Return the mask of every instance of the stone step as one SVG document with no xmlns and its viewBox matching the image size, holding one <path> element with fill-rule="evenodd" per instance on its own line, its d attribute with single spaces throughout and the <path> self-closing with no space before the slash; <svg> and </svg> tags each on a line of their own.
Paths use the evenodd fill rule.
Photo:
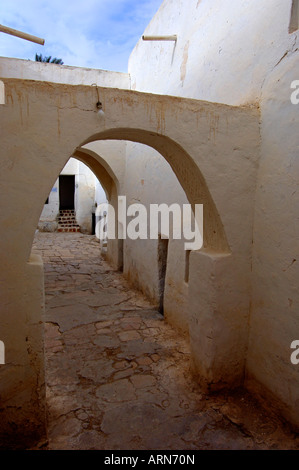
<svg viewBox="0 0 299 470">
<path fill-rule="evenodd" d="M 60 232 L 80 232 L 80 227 L 76 220 L 75 214 L 75 210 L 61 210 L 59 211 L 58 220 L 58 227 L 57 231 Z"/>
<path fill-rule="evenodd" d="M 77 223 L 76 219 L 58 219 L 58 223 Z"/>
<path fill-rule="evenodd" d="M 72 227 L 64 228 L 58 227 L 57 231 L 59 232 L 63 232 L 65 233 L 70 232 L 74 233 L 75 232 L 80 232 L 80 227 Z"/>
<path fill-rule="evenodd" d="M 61 228 L 67 228 L 71 227 L 76 228 L 80 228 L 79 224 L 58 224 L 58 227 Z"/>
</svg>

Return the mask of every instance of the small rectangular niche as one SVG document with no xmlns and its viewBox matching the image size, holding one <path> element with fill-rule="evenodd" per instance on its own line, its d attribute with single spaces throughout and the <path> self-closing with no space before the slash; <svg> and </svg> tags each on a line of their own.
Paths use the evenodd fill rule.
<svg viewBox="0 0 299 470">
<path fill-rule="evenodd" d="M 299 0 L 292 0 L 292 5 L 290 22 L 289 27 L 289 33 L 292 33 L 298 30 L 299 28 Z"/>
<path fill-rule="evenodd" d="M 158 246 L 158 271 L 159 293 L 159 312 L 164 315 L 164 299 L 165 283 L 167 267 L 168 251 L 169 239 L 163 239 L 159 233 Z"/>
<path fill-rule="evenodd" d="M 190 254 L 191 250 L 186 250 L 185 253 L 185 273 L 184 280 L 187 284 L 189 281 L 189 270 Z"/>
</svg>

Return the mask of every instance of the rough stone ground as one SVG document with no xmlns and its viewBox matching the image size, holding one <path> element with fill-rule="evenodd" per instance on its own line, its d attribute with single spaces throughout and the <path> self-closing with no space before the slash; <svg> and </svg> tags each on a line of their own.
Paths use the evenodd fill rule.
<svg viewBox="0 0 299 470">
<path fill-rule="evenodd" d="M 80 234 L 36 233 L 34 251 L 42 255 L 44 261 L 46 298 L 46 368 L 48 423 L 48 442 L 39 446 L 48 449 L 165 450 L 230 449 L 299 449 L 299 437 L 289 431 L 287 425 L 281 422 L 271 411 L 263 409 L 245 392 L 240 390 L 232 394 L 204 395 L 190 371 L 190 357 L 188 340 L 165 323 L 164 319 L 141 294 L 131 289 L 121 273 L 114 271 L 100 256 L 99 245 L 94 237 Z"/>
</svg>

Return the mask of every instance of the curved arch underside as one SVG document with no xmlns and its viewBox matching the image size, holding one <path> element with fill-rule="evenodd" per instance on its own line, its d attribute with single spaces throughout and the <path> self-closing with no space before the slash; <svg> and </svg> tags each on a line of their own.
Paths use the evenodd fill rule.
<svg viewBox="0 0 299 470">
<path fill-rule="evenodd" d="M 30 258 L 33 239 L 43 205 L 55 181 L 68 160 L 75 153 L 100 174 L 108 192 L 113 176 L 98 156 L 84 153 L 81 148 L 83 144 L 98 139 L 132 140 L 151 146 L 165 158 L 172 168 L 192 205 L 199 203 L 204 205 L 204 251 L 193 255 L 193 271 L 188 289 L 189 307 L 188 318 L 192 356 L 197 370 L 211 386 L 239 383 L 243 380 L 248 338 L 252 241 L 256 178 L 260 149 L 259 114 L 255 108 L 239 108 L 187 99 L 147 94 L 126 90 L 67 85 L 16 79 L 3 79 L 5 87 L 5 104 L 0 106 L 0 167 L 0 189 L 1 270 L 0 275 L 2 340 L 12 345 L 8 351 L 8 364 L 13 376 L 10 382 L 4 381 L 7 429 L 11 430 L 12 413 L 15 408 L 16 391 L 22 382 L 22 389 L 17 397 L 22 410 L 19 429 L 23 429 L 37 416 L 33 427 L 44 423 L 44 386 L 43 323 L 42 319 L 44 296 L 42 260 L 35 254 Z M 99 98 L 103 105 L 103 111 L 99 115 L 97 105 Z"/>
<path fill-rule="evenodd" d="M 111 196 L 113 185 L 117 185 L 117 180 L 111 169 L 108 173 L 107 169 L 107 165 L 104 166 L 99 155 L 92 151 L 88 149 L 80 148 L 81 149 L 76 149 L 72 156 L 88 166 L 95 175 L 101 184 L 106 194 L 107 199 L 109 200 Z M 113 177 L 110 175 L 113 174 Z"/>
<path fill-rule="evenodd" d="M 229 253 L 230 249 L 222 220 L 226 218 L 224 203 L 227 185 L 236 185 L 235 194 L 242 191 L 257 158 L 256 144 L 259 134 L 257 110 L 238 108 L 218 104 L 109 88 L 98 88 L 87 86 L 75 86 L 16 79 L 5 80 L 6 104 L 1 109 L 3 126 L 0 131 L 2 135 L 1 160 L 3 169 L 1 185 L 4 196 L 1 202 L 1 217 L 10 228 L 12 234 L 7 243 L 7 254 L 12 249 L 20 259 L 28 260 L 34 233 L 44 201 L 49 193 L 51 186 L 70 157 L 76 152 L 82 152 L 82 145 L 92 141 L 110 139 L 135 141 L 151 146 L 165 158 L 172 168 L 183 188 L 190 204 L 204 204 L 204 250 L 216 253 Z M 22 223 L 22 244 L 17 235 L 20 223 L 12 214 L 12 205 L 19 208 L 20 214 L 27 214 Z M 97 166 L 96 161 L 101 161 L 94 155 L 88 157 L 85 153 L 84 158 L 93 167 Z M 103 104 L 103 112 L 99 114 L 97 109 L 98 93 Z M 108 174 L 100 167 L 108 189 L 110 184 Z M 229 170 L 232 166 L 236 168 L 236 175 Z"/>
<path fill-rule="evenodd" d="M 143 129 L 121 128 L 106 130 L 98 134 L 92 136 L 82 143 L 82 145 L 98 140 L 126 140 L 143 144 L 153 148 L 161 154 L 170 165 L 182 187 L 185 192 L 188 199 L 193 208 L 197 204 L 203 204 L 204 208 L 204 216 L 203 239 L 204 241 L 203 248 L 212 250 L 216 252 L 228 252 L 229 250 L 223 226 L 221 222 L 220 218 L 205 181 L 201 172 L 190 156 L 180 145 L 164 135 L 147 131 Z"/>
</svg>

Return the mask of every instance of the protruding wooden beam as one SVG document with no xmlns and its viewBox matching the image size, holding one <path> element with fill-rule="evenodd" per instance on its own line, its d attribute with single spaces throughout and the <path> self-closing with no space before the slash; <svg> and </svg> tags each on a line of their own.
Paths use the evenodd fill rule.
<svg viewBox="0 0 299 470">
<path fill-rule="evenodd" d="M 143 35 L 142 38 L 143 40 L 148 41 L 177 41 L 177 35 L 161 36 L 149 36 Z"/>
<path fill-rule="evenodd" d="M 16 30 L 2 25 L 0 23 L 0 32 L 4 32 L 4 33 L 18 37 L 41 45 L 44 45 L 45 41 L 44 39 L 25 33 L 21 31 Z"/>
</svg>

